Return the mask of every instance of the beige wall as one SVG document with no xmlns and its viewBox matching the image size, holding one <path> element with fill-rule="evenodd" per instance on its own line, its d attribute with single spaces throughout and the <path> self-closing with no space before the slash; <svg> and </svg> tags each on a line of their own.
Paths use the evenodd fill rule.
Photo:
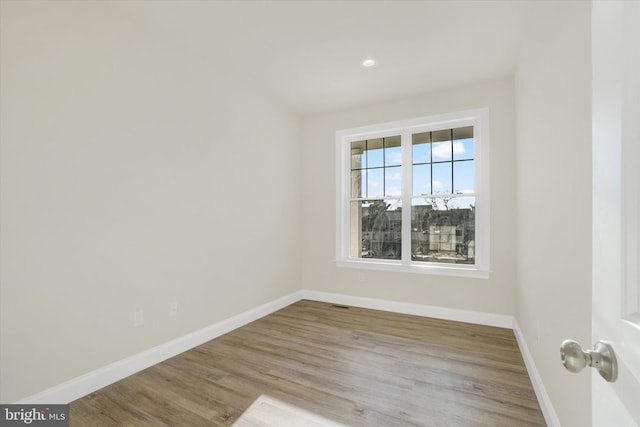
<svg viewBox="0 0 640 427">
<path fill-rule="evenodd" d="M 572 338 L 590 347 L 591 335 L 591 120 L 590 2 L 554 2 L 537 5 L 530 15 L 531 25 L 516 77 L 517 143 L 518 278 L 516 316 L 562 425 L 567 426 L 591 426 L 590 393 L 590 374 L 571 375 L 560 364 L 559 347 L 563 339 Z"/>
<path fill-rule="evenodd" d="M 515 304 L 515 127 L 513 79 L 506 78 L 498 80 L 417 96 L 356 109 L 308 117 L 302 121 L 303 147 L 302 153 L 303 177 L 302 219 L 303 288 L 316 291 L 333 292 L 372 298 L 502 314 L 513 315 Z M 375 271 L 365 271 L 363 282 L 358 280 L 360 270 L 335 267 L 335 134 L 337 130 L 435 114 L 460 111 L 480 107 L 490 107 L 491 157 L 491 245 L 492 273 L 490 279 L 475 279 Z"/>
<path fill-rule="evenodd" d="M 132 23 L 105 3 L 87 2 L 1 2 L 1 170 L 2 174 L 1 247 L 0 402 L 13 402 L 90 371 L 300 289 L 300 254 L 298 248 L 299 201 L 297 120 L 228 77 L 201 73 L 197 59 L 161 33 Z M 133 311 L 143 308 L 145 325 L 133 328 Z M 169 302 L 179 301 L 179 316 L 169 317 Z"/>
</svg>

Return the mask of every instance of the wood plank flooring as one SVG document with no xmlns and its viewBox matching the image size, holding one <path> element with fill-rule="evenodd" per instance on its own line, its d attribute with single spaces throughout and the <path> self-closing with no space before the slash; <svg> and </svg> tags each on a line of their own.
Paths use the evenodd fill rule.
<svg viewBox="0 0 640 427">
<path fill-rule="evenodd" d="M 303 300 L 71 403 L 70 408 L 70 426 L 230 426 L 237 422 L 236 426 L 329 425 L 366 426 L 546 426 L 512 331 L 503 329 Z M 327 424 L 309 424 L 310 415 L 327 420 Z"/>
</svg>

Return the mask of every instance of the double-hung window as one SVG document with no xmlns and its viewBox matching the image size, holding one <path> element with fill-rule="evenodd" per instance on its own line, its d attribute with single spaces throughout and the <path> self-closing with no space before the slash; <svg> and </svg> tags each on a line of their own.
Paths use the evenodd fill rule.
<svg viewBox="0 0 640 427">
<path fill-rule="evenodd" d="M 339 266 L 480 277 L 489 277 L 489 160 L 488 109 L 480 109 L 337 131 L 337 262 Z"/>
</svg>

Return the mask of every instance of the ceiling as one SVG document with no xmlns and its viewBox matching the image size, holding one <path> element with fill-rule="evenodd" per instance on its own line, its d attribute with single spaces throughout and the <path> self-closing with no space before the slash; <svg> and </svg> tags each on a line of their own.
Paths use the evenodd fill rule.
<svg viewBox="0 0 640 427">
<path fill-rule="evenodd" d="M 199 56 L 203 64 L 213 72 L 221 66 L 234 76 L 288 109 L 298 113 L 315 113 L 363 105 L 507 75 L 513 72 L 517 59 L 528 2 L 499 0 L 401 1 L 364 0 L 358 1 L 317 1 L 293 0 L 281 1 L 147 0 L 141 1 L 115 2 L 120 9 L 151 28 L 161 31 Z M 375 58 L 377 66 L 365 69 L 360 63 L 367 58 Z"/>
</svg>

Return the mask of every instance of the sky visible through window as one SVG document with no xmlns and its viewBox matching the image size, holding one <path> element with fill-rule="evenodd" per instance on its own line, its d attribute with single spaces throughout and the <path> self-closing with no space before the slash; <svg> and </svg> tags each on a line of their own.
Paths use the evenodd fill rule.
<svg viewBox="0 0 640 427">
<path fill-rule="evenodd" d="M 414 206 L 429 202 L 425 199 L 422 203 L 420 196 L 424 195 L 467 194 L 474 194 L 474 137 L 469 138 L 427 143 L 413 143 L 412 150 L 413 186 L 412 191 Z M 364 150 L 360 153 L 358 177 L 361 181 L 360 186 L 360 197 L 371 198 L 400 197 L 402 189 L 402 151 L 400 146 L 378 146 L 374 143 L 372 148 Z M 473 197 L 456 197 L 449 207 L 468 208 L 473 202 Z M 390 211 L 395 208 L 390 205 Z"/>
</svg>

